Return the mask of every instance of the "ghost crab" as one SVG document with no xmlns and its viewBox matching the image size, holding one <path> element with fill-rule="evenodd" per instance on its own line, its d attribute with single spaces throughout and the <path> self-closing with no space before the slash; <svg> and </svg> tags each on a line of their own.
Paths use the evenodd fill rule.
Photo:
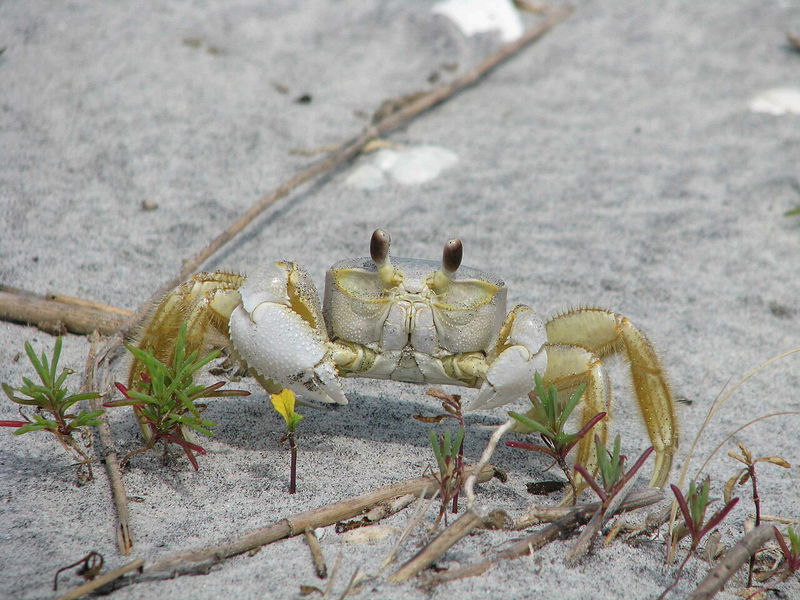
<svg viewBox="0 0 800 600">
<path fill-rule="evenodd" d="M 339 377 L 359 377 L 479 388 L 470 409 L 497 407 L 533 393 L 535 371 L 566 395 L 585 381 L 582 422 L 610 408 L 611 394 L 600 359 L 621 352 L 629 361 L 634 390 L 656 457 L 651 486 L 665 485 L 678 441 L 674 403 L 659 359 L 648 339 L 623 316 L 601 308 L 584 307 L 567 311 L 544 323 L 529 306 L 519 305 L 506 314 L 506 286 L 500 278 L 462 265 L 462 242 L 456 238 L 445 243 L 442 262 L 389 257 L 390 236 L 380 228 L 371 235 L 370 258 L 347 259 L 334 264 L 326 273 L 324 301 L 322 307 L 312 278 L 294 262 L 272 262 L 258 276 L 248 277 L 226 272 L 198 273 L 160 302 L 138 344 L 154 351 L 161 360 L 171 360 L 169 352 L 181 323 L 188 322 L 187 353 L 210 343 L 224 346 L 229 338 L 234 354 L 270 394 L 288 388 L 305 397 L 322 402 L 347 404 Z M 579 445 L 576 461 L 592 470 L 596 463 L 593 440 L 587 435 Z M 593 430 L 605 443 L 609 432 L 605 418 Z M 142 365 L 132 364 L 128 385 L 134 385 Z"/>
</svg>

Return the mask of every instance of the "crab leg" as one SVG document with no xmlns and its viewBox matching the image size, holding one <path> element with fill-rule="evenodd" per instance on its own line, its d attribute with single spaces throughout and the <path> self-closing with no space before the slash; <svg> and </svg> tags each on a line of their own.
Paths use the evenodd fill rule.
<svg viewBox="0 0 800 600">
<path fill-rule="evenodd" d="M 629 361 L 634 390 L 650 440 L 655 450 L 655 466 L 650 485 L 660 487 L 665 484 L 671 470 L 672 458 L 678 446 L 678 429 L 673 398 L 667 382 L 661 362 L 647 338 L 624 316 L 600 308 L 582 308 L 569 311 L 554 318 L 546 324 L 548 343 L 581 346 L 600 358 L 622 352 Z"/>
<path fill-rule="evenodd" d="M 157 359 L 169 365 L 174 359 L 175 341 L 182 324 L 187 321 L 186 353 L 198 352 L 208 345 L 222 347 L 228 344 L 228 322 L 231 314 L 240 301 L 238 290 L 245 278 L 241 275 L 224 272 L 203 273 L 196 274 L 165 297 L 156 307 L 138 338 L 137 345 L 141 348 L 152 351 Z M 134 360 L 129 370 L 128 387 L 135 387 L 144 368 L 138 360 Z"/>
<path fill-rule="evenodd" d="M 575 463 L 583 465 L 591 474 L 597 471 L 597 463 L 594 440 L 596 434 L 605 445 L 607 443 L 611 406 L 611 392 L 609 382 L 599 358 L 590 351 L 578 346 L 548 344 L 545 346 L 548 358 L 547 367 L 542 377 L 545 383 L 554 385 L 561 396 L 568 397 L 583 381 L 587 384 L 582 399 L 581 425 L 585 424 L 599 413 L 605 412 L 609 415 L 597 423 L 587 435 L 579 443 Z M 580 475 L 575 472 L 574 477 L 578 493 L 587 486 Z M 523 426 L 517 424 L 513 430 L 525 433 Z M 563 501 L 568 504 L 572 499 L 571 494 Z M 532 391 L 531 396 L 537 393 Z"/>
</svg>

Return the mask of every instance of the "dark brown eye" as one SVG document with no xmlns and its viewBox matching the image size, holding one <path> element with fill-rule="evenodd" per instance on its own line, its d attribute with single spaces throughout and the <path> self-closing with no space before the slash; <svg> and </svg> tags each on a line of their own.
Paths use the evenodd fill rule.
<svg viewBox="0 0 800 600">
<path fill-rule="evenodd" d="M 388 256 L 391 239 L 389 234 L 382 229 L 376 229 L 372 235 L 370 243 L 370 253 L 373 260 L 377 265 L 381 265 L 387 260 Z"/>
<path fill-rule="evenodd" d="M 445 242 L 442 261 L 444 269 L 450 272 L 455 272 L 460 267 L 463 255 L 463 246 L 461 240 L 456 238 Z"/>
</svg>

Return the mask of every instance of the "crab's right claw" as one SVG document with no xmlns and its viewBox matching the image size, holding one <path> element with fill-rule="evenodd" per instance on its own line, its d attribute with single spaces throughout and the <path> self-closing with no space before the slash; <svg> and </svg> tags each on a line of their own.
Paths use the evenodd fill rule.
<svg viewBox="0 0 800 600">
<path fill-rule="evenodd" d="M 547 340 L 544 325 L 534 311 L 528 307 L 518 306 L 508 316 L 502 329 L 482 385 L 477 396 L 469 407 L 470 410 L 494 408 L 525 397 L 534 387 L 534 376 L 536 372 L 544 373 L 547 365 L 547 356 L 545 345 Z"/>
<path fill-rule="evenodd" d="M 256 374 L 298 394 L 317 401 L 342 404 L 347 404 L 330 352 L 327 334 L 314 284 L 306 272 L 293 263 L 280 262 L 271 264 L 259 277 L 248 277 L 240 291 L 242 301 L 230 317 L 230 336 L 236 352 Z"/>
</svg>

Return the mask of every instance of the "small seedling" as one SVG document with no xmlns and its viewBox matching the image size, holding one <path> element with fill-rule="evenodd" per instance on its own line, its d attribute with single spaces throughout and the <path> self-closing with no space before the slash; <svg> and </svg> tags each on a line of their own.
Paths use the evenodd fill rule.
<svg viewBox="0 0 800 600">
<path fill-rule="evenodd" d="M 17 427 L 13 434 L 20 435 L 36 431 L 46 431 L 52 433 L 70 455 L 77 457 L 79 463 L 87 466 L 88 478 L 92 478 L 91 459 L 72 434 L 76 433 L 85 439 L 88 434 L 87 427 L 98 425 L 102 410 L 81 410 L 77 413 L 69 412 L 78 402 L 99 397 L 97 393 L 92 392 L 69 394 L 64 384 L 68 376 L 75 372 L 65 367 L 58 375 L 58 366 L 62 345 L 62 338 L 57 337 L 50 361 L 44 352 L 38 358 L 29 342 L 25 342 L 25 350 L 42 384 L 37 384 L 23 376 L 23 385 L 17 389 L 3 383 L 2 388 L 11 401 L 21 405 L 35 407 L 35 412 L 29 416 L 20 407 L 19 411 L 23 420 L 8 420 L 0 421 L 0 426 Z"/>
<path fill-rule="evenodd" d="M 291 455 L 290 464 L 290 473 L 289 494 L 296 494 L 296 486 L 297 446 L 295 436 L 295 431 L 303 416 L 294 411 L 296 400 L 294 392 L 289 389 L 284 389 L 280 393 L 271 395 L 271 401 L 274 408 L 285 420 L 287 429 L 280 441 L 281 444 L 288 441 Z"/>
<path fill-rule="evenodd" d="M 609 452 L 599 437 L 595 436 L 595 444 L 600 482 L 582 465 L 576 465 L 575 470 L 579 473 L 598 496 L 606 508 L 611 501 L 639 471 L 647 459 L 654 450 L 652 446 L 645 450 L 630 469 L 624 470 L 626 457 L 620 454 L 621 446 L 621 439 L 619 435 L 615 437 L 613 450 Z"/>
<path fill-rule="evenodd" d="M 457 421 L 462 432 L 466 431 L 466 424 L 463 413 L 463 409 L 461 401 L 461 396 L 456 394 L 447 394 L 439 390 L 434 389 L 430 389 L 425 393 L 441 401 L 444 414 L 433 416 L 414 415 L 414 418 L 420 421 L 428 423 L 439 423 L 446 418 L 451 418 Z M 463 472 L 464 458 L 464 436 L 462 433 L 461 442 L 457 449 L 456 468 L 457 472 Z M 452 497 L 452 506 L 451 510 L 453 514 L 458 513 L 458 501 L 460 488 L 460 484 L 456 489 Z"/>
<path fill-rule="evenodd" d="M 448 506 L 460 489 L 464 481 L 464 475 L 463 462 L 460 458 L 460 450 L 463 446 L 464 428 L 460 427 L 453 441 L 449 430 L 438 436 L 433 430 L 429 433 L 432 448 L 437 461 L 439 472 L 437 479 L 439 481 L 441 504 L 439 513 L 434 526 L 438 525 L 442 518 L 445 517 L 445 525 L 447 525 L 446 511 Z"/>
<path fill-rule="evenodd" d="M 559 402 L 557 388 L 553 385 L 545 386 L 541 376 L 536 372 L 535 379 L 536 398 L 530 398 L 533 405 L 530 411 L 524 415 L 514 412 L 508 412 L 511 417 L 528 429 L 539 433 L 545 445 L 514 441 L 506 442 L 506 446 L 544 453 L 554 459 L 564 473 L 572 489 L 573 503 L 577 497 L 577 488 L 573 474 L 567 463 L 568 454 L 594 426 L 606 416 L 605 412 L 598 413 L 583 425 L 576 433 L 565 433 L 564 428 L 568 419 L 580 401 L 586 387 L 582 383 L 571 395 L 566 403 Z"/>
<path fill-rule="evenodd" d="M 79 566 L 76 574 L 88 581 L 92 580 L 99 575 L 102 570 L 104 563 L 104 559 L 102 555 L 94 551 L 90 551 L 89 553 L 77 561 L 58 570 L 54 576 L 53 591 L 57 591 L 58 581 L 58 577 L 64 571 Z"/>
<path fill-rule="evenodd" d="M 780 547 L 785 563 L 782 580 L 785 580 L 800 569 L 800 537 L 790 525 L 787 529 L 787 534 L 789 538 L 789 544 L 787 545 L 785 540 L 778 529 L 774 527 L 774 531 L 775 537 Z"/>
<path fill-rule="evenodd" d="M 652 446 L 646 449 L 629 469 L 624 468 L 626 457 L 620 453 L 621 449 L 621 438 L 617 434 L 613 449 L 610 453 L 600 438 L 595 435 L 595 445 L 598 469 L 600 481 L 594 476 L 582 465 L 575 465 L 575 471 L 580 474 L 601 500 L 600 506 L 568 555 L 568 560 L 574 562 L 590 550 L 595 537 L 601 532 L 603 524 L 616 508 L 624 499 L 625 493 L 650 455 L 655 450 Z"/>
<path fill-rule="evenodd" d="M 773 464 L 790 470 L 791 466 L 784 458 L 777 456 L 770 456 L 754 458 L 751 452 L 742 442 L 738 443 L 741 454 L 729 450 L 728 455 L 744 465 L 735 475 L 728 480 L 725 486 L 723 498 L 726 503 L 730 501 L 733 494 L 733 490 L 736 485 L 745 485 L 750 481 L 752 488 L 752 495 L 755 511 L 755 526 L 758 527 L 761 523 L 761 506 L 755 465 L 760 462 Z M 753 571 L 755 563 L 755 554 L 750 559 L 747 587 L 752 586 Z"/>
<path fill-rule="evenodd" d="M 687 496 L 684 496 L 680 489 L 674 483 L 670 486 L 674 494 L 684 520 L 683 526 L 673 529 L 672 544 L 676 544 L 688 534 L 691 538 L 691 542 L 689 550 L 677 570 L 674 581 L 668 586 L 660 596 L 658 600 L 663 599 L 677 584 L 690 557 L 699 546 L 702 539 L 720 524 L 738 502 L 740 498 L 734 498 L 729 501 L 709 519 L 705 521 L 705 515 L 709 504 L 710 478 L 708 476 L 698 488 L 695 481 L 691 482 Z"/>
<path fill-rule="evenodd" d="M 139 422 L 146 431 L 147 445 L 129 453 L 122 459 L 121 464 L 126 464 L 133 456 L 148 451 L 160 440 L 164 446 L 164 461 L 166 462 L 168 445 L 172 443 L 181 447 L 195 470 L 199 468 L 194 453 L 205 454 L 205 449 L 189 439 L 194 431 L 208 435 L 213 435 L 210 430 L 216 424 L 201 417 L 205 404 L 195 404 L 199 399 L 250 395 L 246 390 L 221 390 L 225 383 L 221 381 L 206 387 L 194 383 L 193 376 L 199 369 L 218 356 L 219 351 L 212 351 L 200 359 L 197 352 L 185 355 L 185 342 L 187 327 L 185 323 L 181 328 L 177 339 L 173 366 L 166 365 L 149 352 L 131 345 L 125 347 L 145 366 L 146 372 L 141 374 L 141 383 L 135 390 L 117 382 L 116 386 L 126 399 L 106 402 L 105 407 L 132 406 Z"/>
</svg>

